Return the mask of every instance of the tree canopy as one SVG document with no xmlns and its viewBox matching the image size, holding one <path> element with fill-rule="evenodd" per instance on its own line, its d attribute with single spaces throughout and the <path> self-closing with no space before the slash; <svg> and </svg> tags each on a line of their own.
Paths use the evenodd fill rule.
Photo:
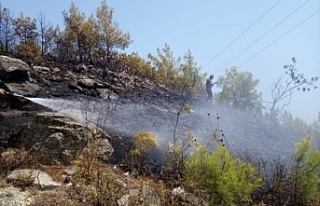
<svg viewBox="0 0 320 206">
<path fill-rule="evenodd" d="M 253 75 L 249 72 L 242 72 L 238 71 L 236 67 L 233 67 L 229 70 L 228 68 L 225 72 L 225 75 L 218 78 L 218 86 L 223 90 L 216 95 L 218 101 L 226 103 L 231 105 L 237 108 L 246 109 L 250 109 L 258 107 L 260 104 L 262 99 L 261 96 L 262 94 L 257 91 L 256 87 L 259 82 L 258 79 L 253 79 Z"/>
<path fill-rule="evenodd" d="M 96 13 L 98 33 L 99 42 L 98 43 L 98 48 L 97 49 L 103 53 L 101 53 L 102 57 L 107 57 L 107 61 L 109 64 L 114 51 L 115 53 L 116 49 L 123 49 L 127 48 L 130 44 L 131 42 L 129 33 L 123 33 L 119 28 L 119 24 L 113 20 L 113 9 L 111 8 L 107 5 L 105 0 L 103 0 L 101 3 L 100 7 L 97 8 Z"/>
<path fill-rule="evenodd" d="M 181 91 L 182 93 L 196 95 L 204 92 L 204 88 L 203 82 L 206 74 L 201 74 L 200 72 L 201 68 L 196 63 L 192 54 L 190 50 L 187 51 L 182 58 L 180 57 L 175 57 L 169 45 L 166 43 L 162 49 L 157 48 L 157 56 L 150 54 L 148 56 L 155 71 L 155 75 L 156 79 L 159 83 L 164 85 L 169 88 L 175 89 Z"/>
</svg>

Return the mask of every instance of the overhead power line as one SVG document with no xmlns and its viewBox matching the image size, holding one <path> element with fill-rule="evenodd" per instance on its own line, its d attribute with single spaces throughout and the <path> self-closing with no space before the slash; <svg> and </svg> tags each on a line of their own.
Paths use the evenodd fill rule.
<svg viewBox="0 0 320 206">
<path fill-rule="evenodd" d="M 252 27 L 258 22 L 269 12 L 278 4 L 283 0 L 280 0 L 277 2 L 272 6 L 263 14 L 247 28 L 232 41 L 225 47 L 219 52 L 203 66 L 203 68 L 207 66 L 209 64 L 214 60 L 222 53 L 228 48 L 236 41 L 242 36 Z"/>
<path fill-rule="evenodd" d="M 281 39 L 285 36 L 287 35 L 295 29 L 297 28 L 311 18 L 315 15 L 320 12 L 320 9 L 319 9 L 313 13 L 298 24 L 288 31 L 272 42 L 258 52 L 242 63 L 238 66 L 238 68 L 242 66 L 261 53 L 268 48 Z"/>
<path fill-rule="evenodd" d="M 227 65 L 246 51 L 258 42 L 264 37 L 272 31 L 282 23 L 299 10 L 309 2 L 309 0 L 308 0 L 302 4 L 289 14 L 274 26 L 262 35 L 248 46 L 246 48 L 239 52 L 239 53 L 226 63 L 217 70 L 216 69 L 215 73 L 222 69 Z"/>
</svg>

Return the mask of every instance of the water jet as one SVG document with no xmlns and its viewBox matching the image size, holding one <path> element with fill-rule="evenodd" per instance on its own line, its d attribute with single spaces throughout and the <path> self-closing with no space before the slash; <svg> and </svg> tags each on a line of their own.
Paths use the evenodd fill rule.
<svg viewBox="0 0 320 206">
<path fill-rule="evenodd" d="M 299 134 L 293 134 L 278 128 L 274 128 L 268 121 L 258 121 L 247 112 L 230 108 L 229 106 L 217 103 L 213 106 L 200 103 L 196 103 L 191 105 L 194 112 L 181 115 L 177 132 L 178 136 L 184 138 L 189 132 L 200 143 L 204 145 L 212 145 L 216 144 L 213 137 L 213 132 L 218 131 L 227 147 L 235 156 L 245 152 L 256 158 L 262 158 L 266 160 L 272 160 L 280 158 L 288 162 L 294 149 L 294 143 L 298 142 L 303 136 Z M 40 105 L 74 118 L 80 121 L 87 121 L 94 124 L 107 131 L 128 137 L 132 136 L 135 132 L 150 131 L 156 135 L 161 146 L 165 149 L 167 140 L 172 140 L 177 111 L 179 107 L 178 103 L 169 103 L 165 107 L 153 103 L 145 102 L 120 101 L 116 103 L 110 100 L 92 99 L 33 98 L 16 95 Z M 217 118 L 212 118 L 208 121 L 208 114 L 217 114 Z M 111 111 L 110 109 L 115 103 L 115 107 Z"/>
<path fill-rule="evenodd" d="M 21 97 L 22 98 L 27 99 L 29 98 L 22 95 L 9 91 L 5 91 L 4 94 L 8 96 L 15 97 Z"/>
</svg>

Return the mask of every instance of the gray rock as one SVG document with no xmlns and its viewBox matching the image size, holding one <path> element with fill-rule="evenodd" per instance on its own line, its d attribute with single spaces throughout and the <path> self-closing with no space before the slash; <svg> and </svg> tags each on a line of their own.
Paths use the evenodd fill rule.
<svg viewBox="0 0 320 206">
<path fill-rule="evenodd" d="M 83 90 L 81 86 L 78 86 L 76 82 L 71 82 L 68 87 L 70 88 L 68 89 L 72 89 L 75 90 L 79 92 L 82 92 Z"/>
<path fill-rule="evenodd" d="M 109 159 L 113 152 L 113 149 L 111 145 L 107 139 L 100 139 L 100 142 L 99 140 L 98 145 L 97 158 L 102 161 L 107 161 Z"/>
<path fill-rule="evenodd" d="M 84 64 L 81 64 L 74 66 L 73 69 L 74 72 L 83 72 L 87 70 L 87 68 Z"/>
<path fill-rule="evenodd" d="M 128 206 L 129 204 L 129 199 L 130 195 L 126 194 L 124 195 L 119 199 L 117 201 L 118 206 Z"/>
<path fill-rule="evenodd" d="M 25 81 L 29 79 L 29 75 L 30 69 L 27 63 L 26 63 L 21 60 L 12 58 L 5 56 L 0 56 L 0 78 L 4 81 L 12 81 L 14 80 Z"/>
<path fill-rule="evenodd" d="M 51 112 L 43 112 L 37 114 L 34 122 L 21 130 L 16 137 L 11 140 L 14 147 L 23 148 L 41 155 L 43 164 L 48 164 L 69 165 L 81 152 L 85 148 L 87 148 L 89 142 L 94 142 L 98 147 L 98 158 L 104 161 L 108 160 L 113 153 L 113 149 L 107 138 L 111 138 L 104 132 L 89 124 L 79 122 L 69 117 L 64 116 L 63 114 Z M 94 137 L 97 141 L 90 141 Z"/>
<path fill-rule="evenodd" d="M 37 66 L 33 66 L 33 70 L 39 73 L 50 73 L 50 69 L 47 67 Z"/>
<path fill-rule="evenodd" d="M 84 78 L 79 79 L 78 84 L 79 85 L 82 87 L 88 88 L 92 88 L 96 85 L 97 85 L 96 81 L 93 79 L 86 77 L 82 77 Z"/>
<path fill-rule="evenodd" d="M 142 189 L 142 194 L 144 201 L 144 203 L 148 205 L 159 206 L 161 205 L 161 201 L 160 197 L 156 194 L 152 188 L 145 184 L 143 184 Z"/>
<path fill-rule="evenodd" d="M 135 197 L 139 196 L 140 192 L 139 189 L 129 189 L 129 193 L 131 197 Z"/>
<path fill-rule="evenodd" d="M 7 177 L 8 181 L 12 181 L 16 180 L 20 176 L 31 176 L 34 178 L 33 185 L 40 187 L 42 189 L 51 189 L 62 186 L 60 185 L 62 184 L 54 181 L 53 180 L 51 176 L 50 176 L 46 173 L 40 170 L 26 169 L 19 169 L 12 171 Z"/>
<path fill-rule="evenodd" d="M 25 96 L 36 96 L 38 92 L 40 89 L 39 85 L 32 83 L 28 81 L 24 81 L 26 82 L 15 83 L 17 82 L 10 83 L 6 83 L 6 85 L 10 90 L 11 91 L 17 94 L 19 94 Z"/>
<path fill-rule="evenodd" d="M 127 188 L 127 184 L 123 181 L 120 179 L 116 179 L 115 182 L 117 185 L 123 188 Z"/>
<path fill-rule="evenodd" d="M 119 95 L 118 95 L 111 90 L 106 88 L 98 88 L 97 91 L 99 92 L 99 96 L 104 99 L 117 100 L 119 99 Z"/>
<path fill-rule="evenodd" d="M 73 175 L 79 170 L 79 167 L 75 166 L 71 166 L 67 168 L 64 170 L 64 174 L 65 173 L 72 176 Z"/>
<path fill-rule="evenodd" d="M 207 204 L 206 202 L 199 198 L 198 198 L 194 195 L 185 191 L 182 187 L 177 187 L 172 190 L 172 195 L 173 195 L 179 198 L 184 204 L 185 205 L 195 206 L 202 205 L 206 206 Z"/>
<path fill-rule="evenodd" d="M 53 68 L 50 70 L 54 73 L 58 73 L 62 71 L 58 68 L 56 67 L 54 68 Z"/>
<path fill-rule="evenodd" d="M 36 96 L 40 88 L 30 77 L 30 69 L 27 63 L 26 63 L 21 60 L 12 58 L 5 56 L 0 56 L 0 78 L 5 86 L 5 88 L 17 94 L 18 94 L 26 96 Z"/>
<path fill-rule="evenodd" d="M 31 201 L 30 197 L 30 193 L 27 191 L 19 191 L 21 190 L 17 188 L 10 186 L 12 187 L 0 188 L 0 206 L 22 206 L 29 205 L 29 204 Z"/>
</svg>

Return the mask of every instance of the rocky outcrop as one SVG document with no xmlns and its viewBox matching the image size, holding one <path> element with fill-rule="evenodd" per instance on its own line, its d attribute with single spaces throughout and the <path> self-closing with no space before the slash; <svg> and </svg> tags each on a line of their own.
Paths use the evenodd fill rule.
<svg viewBox="0 0 320 206">
<path fill-rule="evenodd" d="M 97 158 L 106 161 L 113 154 L 113 149 L 108 140 L 109 136 L 104 132 L 91 125 L 75 121 L 75 120 L 60 114 L 51 112 L 43 112 L 37 114 L 33 123 L 24 128 L 10 139 L 9 143 L 12 147 L 23 148 L 42 157 L 43 164 L 54 164 L 61 165 L 59 164 L 67 165 L 71 163 L 84 149 L 97 148 Z M 89 145 L 91 143 L 97 145 Z"/>
<path fill-rule="evenodd" d="M 175 98 L 177 95 L 163 86 L 156 83 L 148 79 L 145 79 L 122 72 L 115 72 L 101 68 L 95 68 L 91 65 L 78 65 L 71 67 L 64 66 L 66 67 L 59 68 L 55 66 L 51 68 L 49 67 L 35 65 L 31 67 L 26 63 L 21 60 L 4 56 L 0 56 L 0 87 L 12 92 L 25 96 L 34 97 L 60 97 L 84 95 L 105 99 L 133 98 L 139 98 L 144 100 L 148 100 L 161 97 L 170 98 Z M 104 75 L 102 75 L 102 70 L 106 70 Z"/>
<path fill-rule="evenodd" d="M 58 182 L 53 181 L 52 177 L 50 176 L 46 173 L 40 170 L 28 169 L 18 169 L 13 171 L 7 176 L 7 180 L 10 182 L 23 181 L 25 181 L 25 184 L 27 183 L 26 181 L 30 181 L 32 185 L 45 190 L 50 189 L 57 188 L 55 187 L 60 187 L 62 184 Z M 22 183 L 19 184 L 23 184 L 23 182 Z"/>
<path fill-rule="evenodd" d="M 0 76 L 3 81 L 25 81 L 29 80 L 29 75 L 30 69 L 27 63 L 26 63 L 21 60 L 12 58 L 5 56 L 0 56 Z"/>
<path fill-rule="evenodd" d="M 5 56 L 0 56 L 0 78 L 2 86 L 3 87 L 8 90 L 15 93 L 26 96 L 36 96 L 40 88 L 33 79 L 30 78 L 30 68 L 27 63 L 26 63 L 21 60 L 12 58 Z"/>
<path fill-rule="evenodd" d="M 38 91 L 40 90 L 40 86 L 34 83 L 27 81 L 19 83 L 16 82 L 8 83 L 6 83 L 6 84 L 10 91 L 14 92 L 15 93 L 20 95 L 32 97 L 37 96 Z"/>
<path fill-rule="evenodd" d="M 12 186 L 8 187 L 7 187 L 0 190 L 0 205 L 3 206 L 22 206 L 29 205 L 30 201 L 30 192 L 28 191 L 22 191 L 18 188 L 16 188 Z"/>
</svg>

